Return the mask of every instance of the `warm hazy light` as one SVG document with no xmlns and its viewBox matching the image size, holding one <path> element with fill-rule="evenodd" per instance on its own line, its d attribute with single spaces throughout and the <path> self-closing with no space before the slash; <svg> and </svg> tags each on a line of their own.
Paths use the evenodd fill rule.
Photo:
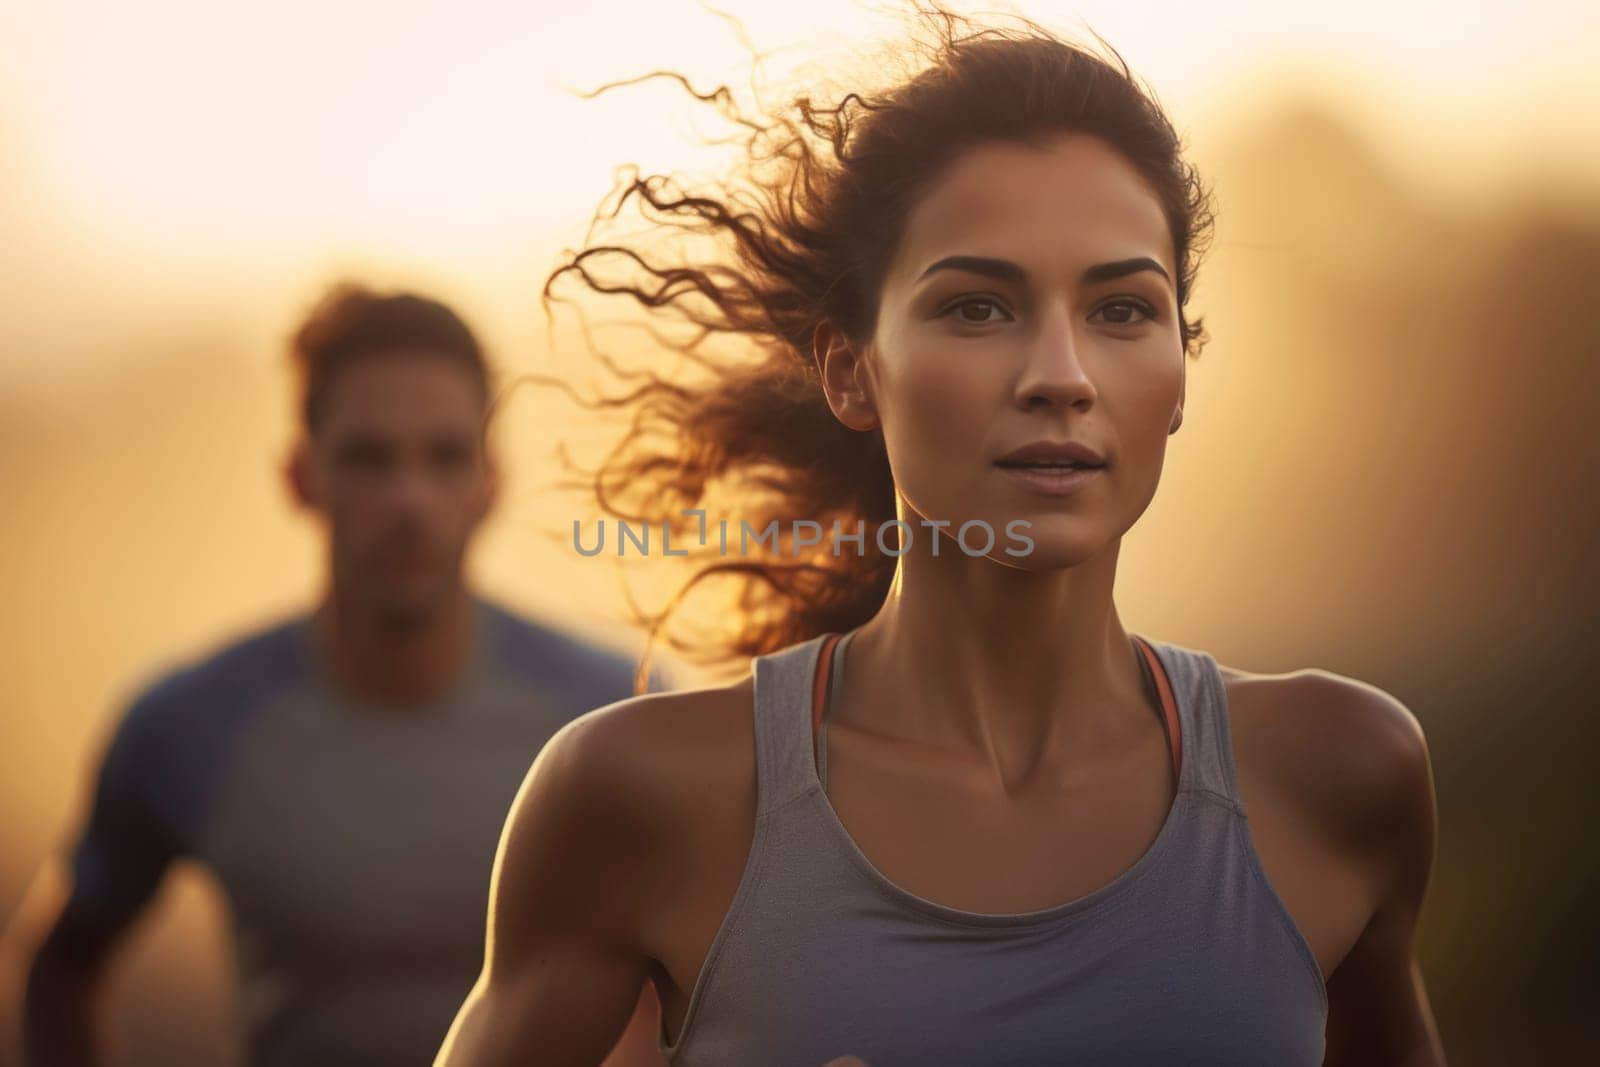
<svg viewBox="0 0 1600 1067">
<path fill-rule="evenodd" d="M 745 87 L 744 48 L 732 26 L 698 4 L 612 0 L 585 5 L 309 3 L 246 7 L 189 1 L 67 3 L 10 6 L 1 18 L 8 204 L 0 205 L 0 232 L 20 255 L 0 271 L 12 338 L 0 376 L 73 374 L 114 359 L 118 326 L 148 317 L 152 303 L 193 305 L 233 299 L 242 288 L 282 304 L 336 269 L 370 262 L 471 280 L 480 291 L 523 293 L 533 271 L 581 234 L 583 220 L 625 160 L 658 170 L 704 166 L 710 158 L 692 139 L 711 127 L 662 82 L 583 101 L 571 92 L 664 66 Z M 1202 150 L 1219 128 L 1301 92 L 1337 103 L 1381 140 L 1396 167 L 1424 173 L 1443 193 L 1492 185 L 1538 158 L 1600 167 L 1600 146 L 1583 119 L 1600 101 L 1587 59 L 1600 19 L 1591 4 L 1542 5 L 1542 14 L 1502 5 L 1363 3 L 1264 9 L 1255 3 L 1049 3 L 1024 4 L 1024 12 L 1073 33 L 1088 25 L 1120 49 Z M 728 4 L 778 74 L 819 57 L 841 57 L 896 25 L 846 0 L 808 3 L 809 36 L 793 24 L 791 4 Z M 1471 164 L 1442 171 L 1431 162 L 1469 144 Z"/>
<path fill-rule="evenodd" d="M 83 221 L 172 242 L 263 241 L 276 246 L 357 242 L 389 250 L 495 244 L 509 236 L 563 229 L 621 158 L 630 154 L 671 163 L 683 158 L 684 123 L 662 113 L 648 89 L 589 104 L 561 92 L 669 64 L 705 75 L 735 69 L 741 49 L 730 27 L 696 4 L 640 2 L 415 5 L 291 2 L 257 7 L 186 1 L 69 3 L 13 7 L 6 58 L 32 143 L 6 146 L 44 160 L 50 184 L 88 215 Z M 1193 114 L 1214 98 L 1234 104 L 1264 95 L 1247 77 L 1272 57 L 1274 89 L 1337 78 L 1340 97 L 1388 123 L 1390 136 L 1419 149 L 1503 118 L 1514 127 L 1494 154 L 1551 133 L 1581 134 L 1580 117 L 1597 102 L 1584 70 L 1600 19 L 1588 3 L 1534 5 L 1545 15 L 1510 5 L 1348 3 L 1263 8 L 1257 3 L 1051 3 L 1023 4 L 1025 13 L 1069 29 L 1083 22 L 1106 36 L 1181 114 Z M 807 3 L 808 22 L 822 29 L 800 43 L 834 47 L 889 25 L 844 0 Z M 727 3 L 762 48 L 796 42 L 790 4 Z M 1514 162 L 1490 157 L 1472 180 Z"/>
<path fill-rule="evenodd" d="M 664 67 L 748 95 L 748 54 L 734 26 L 695 1 L 218 4 L 207 0 L 15 2 L 0 7 L 0 481 L 6 487 L 0 584 L 0 921 L 75 818 L 98 747 L 128 694 L 164 667 L 312 596 L 320 564 L 315 530 L 290 510 L 276 471 L 293 427 L 282 341 L 323 284 L 344 273 L 425 290 L 457 304 L 509 372 L 584 367 L 581 347 L 547 348 L 536 291 L 563 248 L 575 246 L 623 163 L 652 172 L 714 172 L 726 157 L 696 141 L 732 132 L 671 83 L 651 82 L 583 101 L 574 92 Z M 1213 340 L 1190 372 L 1188 408 L 1153 507 L 1123 545 L 1118 606 L 1139 631 L 1215 649 L 1244 669 L 1349 668 L 1416 700 L 1438 746 L 1447 835 L 1431 940 L 1459 966 L 1429 976 L 1459 1024 L 1495 1028 L 1501 975 L 1474 972 L 1480 955 L 1532 968 L 1530 944 L 1562 945 L 1579 912 L 1523 936 L 1527 870 L 1498 856 L 1532 846 L 1514 812 L 1559 788 L 1560 777 L 1526 769 L 1508 803 L 1497 746 L 1532 717 L 1557 738 L 1570 623 L 1600 583 L 1577 516 L 1600 471 L 1590 414 L 1597 381 L 1592 279 L 1600 268 L 1599 4 L 1545 3 L 1046 0 L 1016 6 L 1053 29 L 1114 44 L 1167 108 L 1219 196 L 1219 229 L 1196 294 Z M 474 561 L 485 586 L 627 647 L 612 565 L 571 551 L 571 504 L 545 492 L 565 403 L 532 389 L 510 402 L 500 426 L 511 481 Z M 737 17 L 778 80 L 809 64 L 840 73 L 900 23 L 846 0 L 775 2 L 711 3 Z M 136 974 L 191 977 L 138 983 L 123 1023 L 170 990 L 206 1005 L 209 985 L 171 962 L 187 953 L 169 927 Z M 1558 695 L 1501 706 L 1496 688 L 1535 680 Z M 1555 870 L 1593 856 L 1565 841 L 1533 858 Z M 1501 939 L 1478 916 L 1521 908 Z M 654 595 L 672 586 L 654 569 L 637 580 Z"/>
</svg>

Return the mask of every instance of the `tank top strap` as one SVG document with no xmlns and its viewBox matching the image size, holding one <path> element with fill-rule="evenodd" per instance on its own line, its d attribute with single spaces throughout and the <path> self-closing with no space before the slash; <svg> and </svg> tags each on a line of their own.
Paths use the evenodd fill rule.
<svg viewBox="0 0 1600 1067">
<path fill-rule="evenodd" d="M 1141 642 L 1155 653 L 1174 695 L 1181 731 L 1183 757 L 1178 789 L 1203 791 L 1225 801 L 1237 811 L 1242 812 L 1235 776 L 1224 685 L 1217 663 L 1209 653 L 1166 642 L 1141 638 Z"/>
<path fill-rule="evenodd" d="M 814 762 L 812 709 L 816 706 L 817 668 L 825 647 L 829 647 L 841 636 L 830 632 L 753 659 L 754 725 L 757 765 L 757 806 L 758 818 L 820 785 Z"/>
</svg>

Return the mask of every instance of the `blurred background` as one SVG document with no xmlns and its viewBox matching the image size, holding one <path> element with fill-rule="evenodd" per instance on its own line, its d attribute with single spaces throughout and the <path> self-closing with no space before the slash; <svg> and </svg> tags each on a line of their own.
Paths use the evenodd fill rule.
<svg viewBox="0 0 1600 1067">
<path fill-rule="evenodd" d="M 1256 672 L 1320 667 L 1368 680 L 1406 701 L 1428 733 L 1440 806 L 1441 839 L 1419 952 L 1451 1063 L 1600 1062 L 1600 905 L 1593 803 L 1579 765 L 1596 750 L 1600 449 L 1600 9 L 1582 4 L 1038 2 L 1019 10 L 1071 35 L 1091 28 L 1116 47 L 1165 104 L 1216 192 L 1220 219 L 1194 302 L 1213 338 L 1190 372 L 1190 401 L 1156 503 L 1125 545 L 1118 600 L 1128 626 Z M 0 582 L 0 919 L 20 905 L 42 860 L 77 827 L 100 746 L 127 698 L 164 669 L 316 594 L 315 533 L 290 507 L 279 472 L 294 425 L 285 336 L 325 283 L 346 276 L 423 289 L 453 304 L 483 333 L 505 374 L 585 369 L 571 324 L 545 321 L 536 292 L 562 248 L 577 246 L 618 165 L 697 173 L 719 156 L 695 145 L 710 116 L 664 82 L 582 99 L 568 92 L 670 66 L 704 86 L 749 84 L 749 55 L 731 23 L 687 0 L 661 2 L 214 5 L 195 0 L 0 6 L 0 464 L 5 492 Z M 570 549 L 571 507 L 544 489 L 575 409 L 547 390 L 517 390 L 498 425 L 510 489 L 474 560 L 479 583 L 516 605 L 624 649 L 635 649 L 615 571 Z M 112 976 L 123 1064 L 232 1064 L 224 916 L 202 870 L 183 870 Z M 847 0 L 808 0 L 809 31 L 785 2 L 725 0 L 773 69 L 838 71 L 859 40 L 896 33 L 894 18 Z"/>
</svg>

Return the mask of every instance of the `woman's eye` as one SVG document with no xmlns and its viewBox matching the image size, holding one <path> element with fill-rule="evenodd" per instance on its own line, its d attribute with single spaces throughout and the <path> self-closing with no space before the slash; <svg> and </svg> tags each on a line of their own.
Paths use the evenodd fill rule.
<svg viewBox="0 0 1600 1067">
<path fill-rule="evenodd" d="M 959 320 L 964 323 L 978 325 L 1001 321 L 1001 319 L 986 316 L 976 317 L 967 314 L 967 310 L 975 308 L 981 312 L 990 309 L 1004 313 L 999 303 L 993 299 L 980 297 L 960 300 L 947 307 L 942 314 L 947 315 L 955 311 Z"/>
<path fill-rule="evenodd" d="M 1133 313 L 1142 314 L 1147 319 L 1154 318 L 1155 312 L 1150 306 L 1141 301 L 1129 300 L 1115 300 L 1103 305 L 1098 310 L 1102 312 L 1110 312 L 1114 315 L 1107 320 L 1114 325 L 1137 325 L 1141 320 L 1131 317 Z"/>
</svg>

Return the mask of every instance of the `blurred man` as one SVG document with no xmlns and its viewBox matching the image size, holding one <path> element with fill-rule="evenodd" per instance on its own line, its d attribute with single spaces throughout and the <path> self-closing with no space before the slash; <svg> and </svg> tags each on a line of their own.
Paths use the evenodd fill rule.
<svg viewBox="0 0 1600 1067">
<path fill-rule="evenodd" d="M 104 755 L 89 816 L 70 859 L 70 892 L 33 959 L 25 993 L 25 1036 L 30 1064 L 96 1063 L 91 1023 L 96 979 L 129 924 L 149 903 L 170 861 L 191 856 L 212 868 L 230 899 L 249 1061 L 261 1065 L 427 1065 L 482 967 L 489 879 L 499 832 L 520 782 L 541 745 L 568 719 L 632 694 L 630 662 L 520 617 L 469 589 L 462 570 L 466 549 L 495 498 L 497 476 L 485 435 L 491 380 L 478 342 L 456 313 L 429 298 L 342 286 L 329 293 L 294 337 L 301 381 L 303 430 L 287 469 L 293 494 L 327 532 L 326 589 L 314 610 L 264 627 L 162 678 L 133 701 Z M 655 1062 L 653 1001 L 646 1000 L 610 1064 Z"/>
</svg>

